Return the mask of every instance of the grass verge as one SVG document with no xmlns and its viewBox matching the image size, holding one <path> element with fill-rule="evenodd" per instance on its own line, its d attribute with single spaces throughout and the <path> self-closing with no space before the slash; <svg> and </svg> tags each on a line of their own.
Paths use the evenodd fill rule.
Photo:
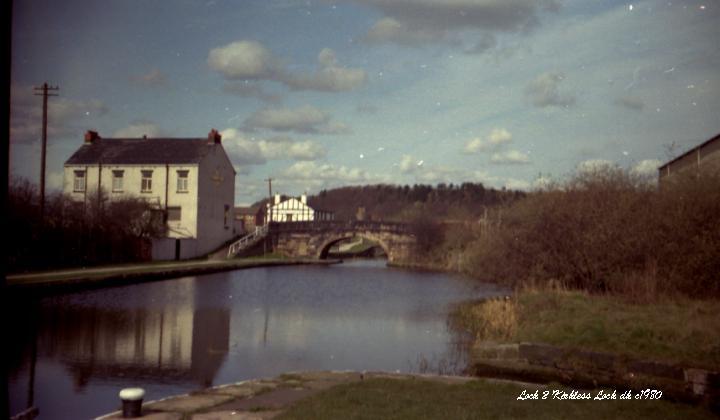
<svg viewBox="0 0 720 420">
<path fill-rule="evenodd" d="M 567 419 L 661 418 L 666 419 L 693 419 L 716 418 L 708 411 L 701 408 L 660 401 L 632 400 L 606 400 L 602 401 L 586 400 L 516 400 L 524 389 L 520 384 L 506 383 L 493 383 L 482 380 L 471 381 L 463 384 L 446 384 L 422 379 L 383 379 L 379 378 L 337 386 L 293 405 L 276 419 L 474 419 L 498 418 Z M 549 389 L 567 389 L 559 386 Z M 598 391 L 593 391 L 590 395 L 595 396 Z"/>
<path fill-rule="evenodd" d="M 236 259 L 247 261 L 253 261 L 274 260 L 281 260 L 290 259 L 285 255 L 278 252 L 269 252 L 263 255 L 257 255 L 239 258 Z"/>
<path fill-rule="evenodd" d="M 616 296 L 594 295 L 577 291 L 524 289 L 518 292 L 513 300 L 465 303 L 459 306 L 452 316 L 452 325 L 474 335 L 476 341 L 490 340 L 520 342 L 536 342 L 630 355 L 635 357 L 681 363 L 685 365 L 718 369 L 720 363 L 720 300 L 693 300 L 682 298 L 667 299 L 645 304 L 632 304 Z"/>
</svg>

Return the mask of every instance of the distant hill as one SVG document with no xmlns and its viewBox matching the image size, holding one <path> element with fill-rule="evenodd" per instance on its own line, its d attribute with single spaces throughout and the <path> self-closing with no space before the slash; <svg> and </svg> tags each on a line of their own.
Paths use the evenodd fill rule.
<svg viewBox="0 0 720 420">
<path fill-rule="evenodd" d="M 487 207 L 509 202 L 525 196 L 525 192 L 487 188 L 480 183 L 464 183 L 459 185 L 450 184 L 401 186 L 384 184 L 376 185 L 343 187 L 329 190 L 322 190 L 319 194 L 308 197 L 308 203 L 311 207 L 335 212 L 337 220 L 354 220 L 359 208 L 364 208 L 366 220 L 407 220 L 422 216 L 438 219 L 466 220 L 480 217 Z"/>
</svg>

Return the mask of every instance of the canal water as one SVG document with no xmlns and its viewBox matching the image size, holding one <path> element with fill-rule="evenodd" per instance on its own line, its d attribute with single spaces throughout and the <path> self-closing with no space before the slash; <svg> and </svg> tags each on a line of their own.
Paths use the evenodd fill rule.
<svg viewBox="0 0 720 420">
<path fill-rule="evenodd" d="M 386 268 L 384 260 L 366 260 L 331 266 L 295 266 L 249 269 L 103 289 L 15 302 L 11 309 L 8 381 L 11 414 L 23 410 L 30 401 L 40 410 L 40 419 L 90 418 L 116 409 L 119 405 L 117 394 L 122 387 L 140 386 L 146 390 L 146 401 L 220 384 L 300 370 L 386 370 L 403 372 L 461 367 L 465 357 L 457 344 L 458 336 L 448 328 L 447 315 L 452 305 L 465 300 L 500 294 L 504 291 L 493 285 L 482 285 L 453 275 Z"/>
</svg>

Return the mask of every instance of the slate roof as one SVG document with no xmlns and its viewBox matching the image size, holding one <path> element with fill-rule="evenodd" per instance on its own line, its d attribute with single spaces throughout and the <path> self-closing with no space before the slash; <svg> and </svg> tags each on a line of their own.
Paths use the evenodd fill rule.
<svg viewBox="0 0 720 420">
<path fill-rule="evenodd" d="M 212 148 L 220 145 L 210 144 L 206 138 L 149 138 L 145 139 L 113 138 L 96 139 L 92 144 L 84 144 L 64 163 L 68 165 L 120 164 L 184 164 L 199 163 L 202 159 Z"/>
</svg>

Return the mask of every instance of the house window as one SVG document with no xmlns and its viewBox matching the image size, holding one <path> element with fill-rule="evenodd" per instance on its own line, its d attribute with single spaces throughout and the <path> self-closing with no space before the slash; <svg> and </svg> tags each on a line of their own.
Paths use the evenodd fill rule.
<svg viewBox="0 0 720 420">
<path fill-rule="evenodd" d="M 123 183 L 124 171 L 122 170 L 113 170 L 112 173 L 112 191 L 115 192 L 122 192 L 123 190 Z"/>
<path fill-rule="evenodd" d="M 228 220 L 230 211 L 230 207 L 229 205 L 225 205 L 224 208 L 224 226 L 226 229 L 229 228 L 228 224 Z"/>
<path fill-rule="evenodd" d="M 168 207 L 167 210 L 167 220 L 170 222 L 179 222 L 181 219 L 181 207 Z"/>
<path fill-rule="evenodd" d="M 142 170 L 141 172 L 142 176 L 141 185 L 141 192 L 149 193 L 152 192 L 152 179 L 153 171 L 151 170 Z"/>
<path fill-rule="evenodd" d="M 76 192 L 84 192 L 86 188 L 86 171 L 82 170 L 75 170 L 74 173 L 73 190 Z"/>
<path fill-rule="evenodd" d="M 188 190 L 188 175 L 189 171 L 185 170 L 178 170 L 177 173 L 178 177 L 177 182 L 177 192 L 187 192 Z"/>
</svg>

